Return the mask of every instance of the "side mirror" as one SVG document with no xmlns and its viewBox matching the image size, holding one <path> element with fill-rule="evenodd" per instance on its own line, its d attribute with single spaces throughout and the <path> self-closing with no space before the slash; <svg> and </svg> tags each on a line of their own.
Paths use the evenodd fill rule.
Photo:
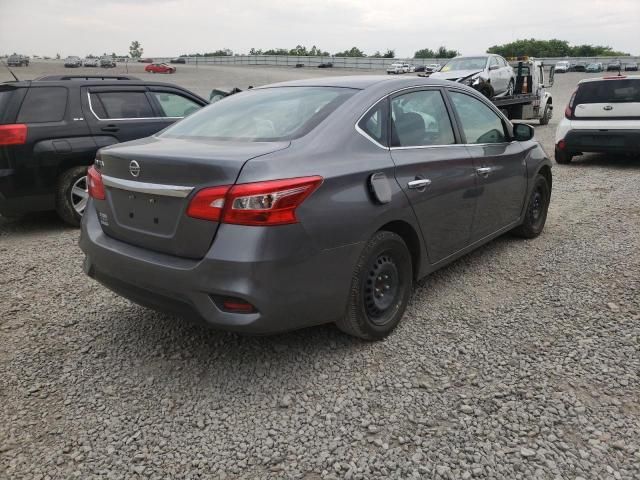
<svg viewBox="0 0 640 480">
<path fill-rule="evenodd" d="M 532 126 L 524 123 L 516 123 L 513 127 L 514 136 L 515 140 L 520 141 L 526 141 L 531 140 L 534 136 L 535 131 Z"/>
</svg>

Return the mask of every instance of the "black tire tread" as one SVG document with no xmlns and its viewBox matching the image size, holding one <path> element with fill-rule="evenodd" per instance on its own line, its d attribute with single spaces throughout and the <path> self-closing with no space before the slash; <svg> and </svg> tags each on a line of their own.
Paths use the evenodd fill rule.
<svg viewBox="0 0 640 480">
<path fill-rule="evenodd" d="M 535 179 L 535 186 L 541 181 L 545 183 L 547 191 L 546 208 L 544 214 L 545 218 L 539 231 L 534 229 L 526 216 L 524 222 L 519 226 L 512 230 L 512 233 L 522 238 L 531 239 L 540 235 L 544 229 L 544 224 L 545 226 L 551 192 L 550 187 L 546 178 L 542 174 L 538 174 Z M 528 212 L 531 196 L 527 203 L 526 208 Z"/>
</svg>

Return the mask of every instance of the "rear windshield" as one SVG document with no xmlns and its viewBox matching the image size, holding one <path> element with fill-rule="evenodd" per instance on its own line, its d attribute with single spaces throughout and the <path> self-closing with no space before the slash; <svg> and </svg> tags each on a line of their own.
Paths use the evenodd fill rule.
<svg viewBox="0 0 640 480">
<path fill-rule="evenodd" d="M 271 141 L 288 140 L 301 137 L 309 132 L 358 90 L 334 87 L 279 87 L 253 90 L 233 95 L 209 106 L 168 128 L 159 136 L 175 138 L 203 138 L 215 140 L 253 141 Z"/>
<path fill-rule="evenodd" d="M 617 80 L 612 79 L 581 84 L 578 89 L 575 102 L 577 104 L 602 103 L 615 103 L 640 102 L 640 80 L 627 79 Z"/>
</svg>

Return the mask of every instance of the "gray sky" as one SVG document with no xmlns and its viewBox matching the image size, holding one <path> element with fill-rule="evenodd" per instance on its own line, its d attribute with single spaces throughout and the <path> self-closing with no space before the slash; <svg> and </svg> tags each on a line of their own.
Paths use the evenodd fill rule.
<svg viewBox="0 0 640 480">
<path fill-rule="evenodd" d="M 166 56 L 228 48 L 237 53 L 247 53 L 250 48 L 291 48 L 299 44 L 309 47 L 315 45 L 332 53 L 355 45 L 370 54 L 377 50 L 395 49 L 398 57 L 409 57 L 420 48 L 436 48 L 442 44 L 468 54 L 483 52 L 491 45 L 505 43 L 518 38 L 563 39 L 575 45 L 583 43 L 605 45 L 634 54 L 640 54 L 640 0 L 447 0 L 443 1 L 425 0 L 384 1 L 358 0 L 0 0 L 0 54 L 16 52 L 31 55 L 79 55 L 110 53 L 127 54 L 131 40 L 140 40 L 147 56 Z M 514 5 L 533 5 L 519 14 L 514 11 Z"/>
</svg>

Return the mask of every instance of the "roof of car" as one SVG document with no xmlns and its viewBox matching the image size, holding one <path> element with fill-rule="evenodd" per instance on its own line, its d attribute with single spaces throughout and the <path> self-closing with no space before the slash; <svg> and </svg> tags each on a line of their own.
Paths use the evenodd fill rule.
<svg viewBox="0 0 640 480">
<path fill-rule="evenodd" d="M 640 75 L 619 75 L 614 75 L 606 76 L 602 77 L 592 78 L 583 79 L 578 82 L 580 84 L 600 81 L 604 81 L 620 79 L 640 80 Z"/>
<path fill-rule="evenodd" d="M 266 85 L 263 87 L 307 86 L 324 87 L 336 87 L 360 89 L 365 89 L 374 85 L 385 83 L 395 87 L 399 87 L 415 85 L 442 85 L 448 83 L 444 80 L 413 76 L 407 77 L 402 77 L 383 75 L 353 75 L 351 76 L 344 76 L 322 77 L 289 81 Z"/>
</svg>

